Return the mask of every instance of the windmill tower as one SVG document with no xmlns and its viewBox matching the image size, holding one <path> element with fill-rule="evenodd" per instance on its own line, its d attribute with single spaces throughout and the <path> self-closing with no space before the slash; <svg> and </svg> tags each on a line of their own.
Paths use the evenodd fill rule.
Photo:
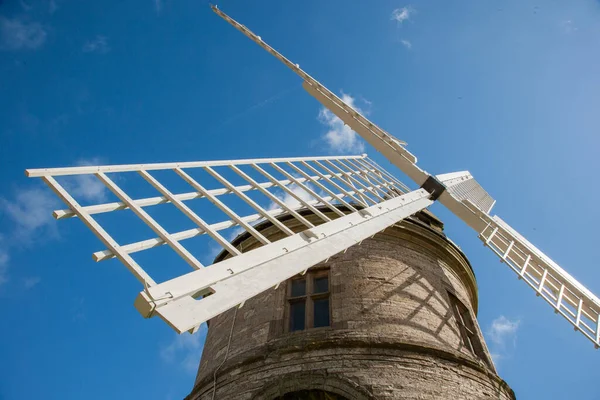
<svg viewBox="0 0 600 400">
<path fill-rule="evenodd" d="M 277 289 L 265 292 L 247 301 L 244 307 L 228 311 L 210 320 L 207 339 L 194 388 L 187 399 L 245 399 L 330 399 L 515 399 L 512 389 L 498 377 L 475 318 L 477 307 L 477 287 L 474 275 L 466 256 L 443 234 L 441 221 L 427 211 L 422 211 L 351 248 L 321 263 L 281 284 Z M 246 232 L 232 242 L 238 249 L 251 249 L 259 243 Z M 275 232 L 270 222 L 265 222 L 258 230 Z M 306 217 L 316 224 L 320 220 L 308 211 Z M 331 218 L 333 213 L 322 208 Z M 224 258 L 225 252 L 214 261 Z"/>
<path fill-rule="evenodd" d="M 133 304 L 145 318 L 158 316 L 178 333 L 196 333 L 202 323 L 211 321 L 203 358 L 191 399 L 222 398 L 292 399 L 515 398 L 508 386 L 498 377 L 476 322 L 477 286 L 466 256 L 443 235 L 441 222 L 424 210 L 438 200 L 476 232 L 479 239 L 541 298 L 598 348 L 600 344 L 600 299 L 497 216 L 489 215 L 495 201 L 467 171 L 432 176 L 417 165 L 417 158 L 406 149 L 404 143 L 378 127 L 242 25 L 213 6 L 215 12 L 302 77 L 304 88 L 414 182 L 412 190 L 366 156 L 287 158 L 96 166 L 26 170 L 27 177 L 40 177 L 69 206 L 53 212 L 56 219 L 76 217 L 82 220 L 107 248 L 92 254 L 97 262 L 117 257 L 144 286 Z M 148 268 L 134 260 L 135 253 L 170 247 L 192 270 L 158 282 Z M 81 205 L 61 181 L 62 176 L 87 174 L 99 179 L 119 201 L 92 205 Z M 120 245 L 94 215 L 109 213 L 117 217 L 131 212 L 156 236 Z M 190 230 L 168 231 L 153 210 L 168 206 L 194 226 Z M 209 239 L 224 250 L 211 265 L 206 266 L 198 259 L 195 239 Z M 139 175 L 155 192 L 155 197 L 134 197 L 137 191 L 122 187 L 129 179 L 114 179 L 114 175 Z M 165 181 L 168 173 L 188 190 L 176 194 Z M 233 228 L 244 232 L 232 242 L 226 238 Z M 123 232 L 127 218 L 118 226 Z"/>
</svg>

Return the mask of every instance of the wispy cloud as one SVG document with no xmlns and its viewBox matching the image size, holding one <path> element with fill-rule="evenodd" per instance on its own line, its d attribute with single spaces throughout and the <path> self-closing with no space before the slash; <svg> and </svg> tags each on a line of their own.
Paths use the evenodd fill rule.
<svg viewBox="0 0 600 400">
<path fill-rule="evenodd" d="M 202 323 L 198 332 L 192 335 L 187 333 L 176 335 L 172 341 L 160 349 L 160 356 L 163 361 L 169 364 L 177 365 L 186 372 L 192 374 L 196 372 L 198 367 L 207 331 L 206 323 Z"/>
<path fill-rule="evenodd" d="M 415 11 L 413 7 L 411 6 L 404 6 L 406 7 L 398 8 L 393 10 L 391 16 L 391 20 L 397 21 L 400 24 L 410 19 L 412 15 L 414 15 Z"/>
<path fill-rule="evenodd" d="M 309 202 L 315 200 L 309 193 L 300 187 L 294 184 L 289 186 L 288 187 L 292 193 L 293 193 L 305 202 Z M 275 196 L 288 206 L 294 208 L 301 206 L 302 203 L 293 196 L 287 192 L 283 192 L 282 195 L 277 195 Z M 276 209 L 281 207 L 276 203 L 272 202 L 268 209 L 271 210 Z"/>
<path fill-rule="evenodd" d="M 71 193 L 74 195 L 90 201 L 105 201 L 107 190 L 104 184 L 92 175 L 81 175 L 72 178 L 74 182 L 71 187 Z"/>
<path fill-rule="evenodd" d="M 10 218 L 15 226 L 11 236 L 26 245 L 30 244 L 37 234 L 44 232 L 53 236 L 57 235 L 53 217 L 51 214 L 53 209 L 58 203 L 49 191 L 36 187 L 18 190 L 13 200 L 9 200 L 5 198 L 0 198 L 0 212 Z"/>
<path fill-rule="evenodd" d="M 155 10 L 157 14 L 160 14 L 161 11 L 163 6 L 162 0 L 154 0 L 154 4 Z"/>
<path fill-rule="evenodd" d="M 86 314 L 85 298 L 81 297 L 82 298 L 77 298 L 73 300 L 71 307 L 71 313 L 72 319 L 74 322 L 81 321 L 85 321 L 87 313 Z"/>
<path fill-rule="evenodd" d="M 578 29 L 577 25 L 576 27 L 572 20 L 568 19 L 570 20 L 565 20 L 560 23 L 561 28 L 562 28 L 564 33 L 569 34 L 571 34 L 579 30 Z"/>
<path fill-rule="evenodd" d="M 491 345 L 491 354 L 496 364 L 502 359 L 507 357 L 508 353 L 516 344 L 517 331 L 520 324 L 520 320 L 511 320 L 502 315 L 492 321 L 491 325 L 487 332 L 487 337 Z"/>
<path fill-rule="evenodd" d="M 488 332 L 489 337 L 492 342 L 499 345 L 505 345 L 508 341 L 513 342 L 516 338 L 516 333 L 518 329 L 520 322 L 519 320 L 512 321 L 504 316 L 501 316 L 493 320 L 490 328 Z"/>
<path fill-rule="evenodd" d="M 54 0 L 50 0 L 49 3 L 48 10 L 50 14 L 52 14 L 58 10 L 58 3 Z"/>
<path fill-rule="evenodd" d="M 9 255 L 8 248 L 4 242 L 4 236 L 0 234 L 0 286 L 8 281 L 8 269 Z"/>
<path fill-rule="evenodd" d="M 365 146 L 359 136 L 347 126 L 345 125 L 343 121 L 325 107 L 322 107 L 319 113 L 318 120 L 330 129 L 322 136 L 327 144 L 331 152 L 336 153 L 356 152 L 360 153 L 364 152 Z M 364 113 L 355 103 L 355 98 L 342 92 L 341 100 L 360 113 Z"/>
<path fill-rule="evenodd" d="M 64 179 L 64 185 L 73 196 L 78 200 L 84 200 L 92 202 L 102 202 L 106 200 L 108 191 L 105 185 L 94 175 L 86 174 L 88 175 L 78 175 Z M 89 166 L 102 164 L 101 160 L 97 158 L 91 158 L 93 159 L 80 160 L 75 164 L 78 166 Z"/>
<path fill-rule="evenodd" d="M 110 48 L 107 37 L 102 35 L 98 35 L 93 39 L 89 40 L 85 42 L 81 50 L 86 53 L 92 53 L 105 54 L 109 52 Z"/>
<path fill-rule="evenodd" d="M 15 248 L 26 248 L 31 246 L 35 240 L 42 237 L 45 239 L 58 237 L 54 220 L 51 213 L 58 203 L 49 191 L 34 187 L 35 188 L 18 189 L 13 199 L 0 198 L 0 215 L 5 215 L 12 223 L 12 227 L 7 234 L 0 234 L 0 285 L 8 280 L 8 270 L 11 251 Z"/>
<path fill-rule="evenodd" d="M 23 283 L 25 288 L 28 289 L 30 289 L 37 285 L 37 284 L 41 282 L 41 278 L 38 276 L 33 276 L 35 277 L 31 277 L 25 278 Z"/>
<path fill-rule="evenodd" d="M 33 7 L 32 5 L 23 0 L 19 0 L 19 3 L 22 8 L 26 11 L 30 11 Z"/>
<path fill-rule="evenodd" d="M 409 40 L 403 39 L 400 41 L 403 46 L 410 50 L 412 48 L 412 44 Z"/>
<path fill-rule="evenodd" d="M 9 19 L 5 17 L 0 16 L 0 49 L 7 50 L 18 50 L 25 49 L 34 50 L 39 48 L 45 43 L 47 36 L 47 32 L 43 26 L 37 22 L 26 22 L 17 18 L 13 19 Z"/>
</svg>

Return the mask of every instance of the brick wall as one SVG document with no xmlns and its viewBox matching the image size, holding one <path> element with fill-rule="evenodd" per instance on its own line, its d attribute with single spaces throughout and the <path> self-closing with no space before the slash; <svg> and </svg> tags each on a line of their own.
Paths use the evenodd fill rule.
<svg viewBox="0 0 600 400">
<path fill-rule="evenodd" d="M 475 356 L 465 347 L 449 304 L 448 292 L 453 293 L 475 316 L 477 307 L 477 289 L 474 275 L 464 255 L 439 232 L 416 218 L 412 218 L 330 259 L 325 265 L 330 268 L 331 306 L 331 327 L 286 333 L 286 283 L 250 299 L 242 308 L 229 311 L 211 320 L 195 386 L 188 399 L 212 399 L 214 371 L 218 368 L 215 399 L 272 399 L 289 391 L 318 388 L 342 395 L 348 399 L 514 399 L 513 391 L 497 375 L 484 343 L 484 359 Z M 237 244 L 247 250 L 254 246 L 252 238 L 240 239 Z M 234 317 L 235 321 L 229 347 L 228 343 Z M 477 333 L 483 343 L 481 332 L 476 325 Z"/>
</svg>

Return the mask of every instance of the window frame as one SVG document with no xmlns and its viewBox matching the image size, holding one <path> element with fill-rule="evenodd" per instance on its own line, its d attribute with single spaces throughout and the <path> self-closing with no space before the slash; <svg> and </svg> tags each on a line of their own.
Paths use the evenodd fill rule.
<svg viewBox="0 0 600 400">
<path fill-rule="evenodd" d="M 482 360 L 488 365 L 490 365 L 490 361 L 487 356 L 484 345 L 475 324 L 475 320 L 472 315 L 470 310 L 465 306 L 455 294 L 450 291 L 447 291 L 451 311 L 459 331 L 463 346 L 474 356 Z"/>
<path fill-rule="evenodd" d="M 331 328 L 332 324 L 331 284 L 331 276 L 329 267 L 319 267 L 321 268 L 308 270 L 305 275 L 298 275 L 288 280 L 286 292 L 285 333 L 300 332 L 310 330 Z M 328 314 L 329 324 L 325 326 L 314 327 L 314 302 L 321 299 L 328 299 Z M 291 305 L 297 302 L 305 302 L 304 329 L 300 329 L 292 330 L 292 324 Z M 305 295 L 291 297 L 292 289 L 292 282 L 299 280 L 305 280 Z M 323 277 L 328 277 L 328 283 L 327 291 L 318 293 L 314 293 L 314 280 Z"/>
</svg>

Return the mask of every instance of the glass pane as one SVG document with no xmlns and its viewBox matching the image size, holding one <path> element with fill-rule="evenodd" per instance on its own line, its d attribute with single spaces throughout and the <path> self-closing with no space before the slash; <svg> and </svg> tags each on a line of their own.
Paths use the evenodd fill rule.
<svg viewBox="0 0 600 400">
<path fill-rule="evenodd" d="M 329 298 L 325 298 L 323 299 L 318 299 L 313 301 L 314 307 L 314 327 L 321 327 L 330 325 L 329 314 Z"/>
<path fill-rule="evenodd" d="M 329 290 L 328 283 L 328 276 L 324 276 L 324 277 L 315 278 L 314 281 L 314 289 L 313 293 L 321 293 L 326 292 Z"/>
<path fill-rule="evenodd" d="M 298 279 L 296 280 L 292 280 L 291 297 L 304 296 L 306 293 L 306 280 L 302 279 Z"/>
<path fill-rule="evenodd" d="M 304 330 L 305 326 L 305 301 L 294 302 L 290 303 L 290 331 Z"/>
</svg>

